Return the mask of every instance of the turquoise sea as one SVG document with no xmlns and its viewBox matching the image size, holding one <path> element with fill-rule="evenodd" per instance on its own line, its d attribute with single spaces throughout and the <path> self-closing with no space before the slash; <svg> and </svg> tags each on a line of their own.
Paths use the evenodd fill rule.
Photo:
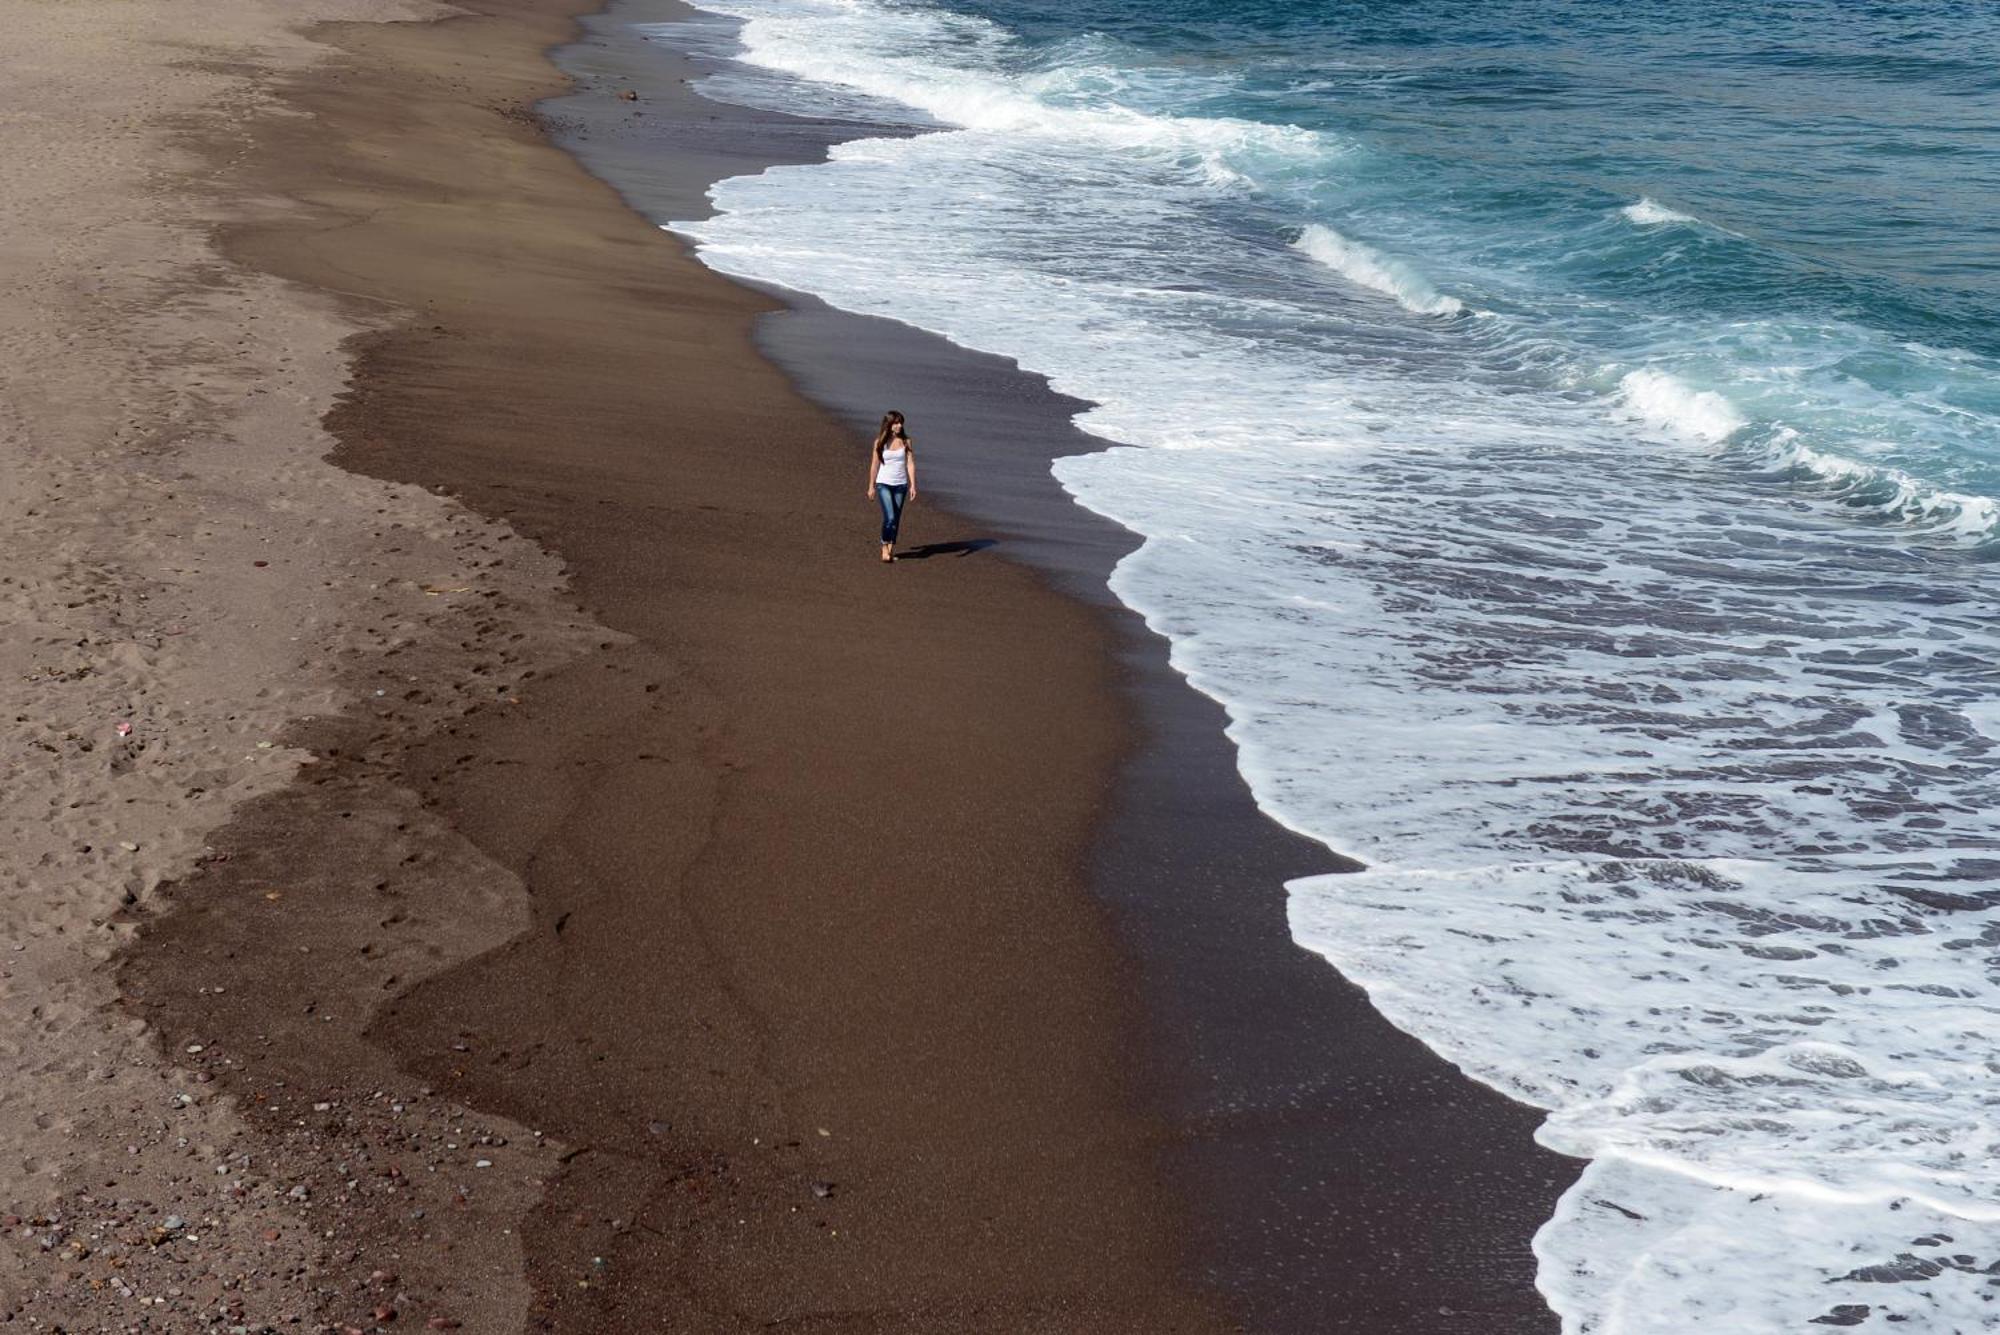
<svg viewBox="0 0 2000 1335">
<path fill-rule="evenodd" d="M 1055 466 L 1077 501 L 1144 536 L 1113 588 L 1172 643 L 1175 666 L 1227 707 L 1244 774 L 1272 816 L 1369 866 L 1290 886 L 1293 936 L 1365 987 L 1383 1013 L 1476 1077 L 1548 1112 L 1543 1141 L 1589 1165 L 1536 1240 L 1541 1289 L 1570 1332 L 1968 1331 L 2000 1327 L 2000 322 L 2000 9 L 1972 4 L 1563 2 L 703 0 L 737 21 L 707 96 L 880 125 L 817 163 L 719 183 L 714 218 L 676 225 L 710 265 L 1008 355 L 1094 406 L 1079 419 L 1107 448 Z"/>
</svg>

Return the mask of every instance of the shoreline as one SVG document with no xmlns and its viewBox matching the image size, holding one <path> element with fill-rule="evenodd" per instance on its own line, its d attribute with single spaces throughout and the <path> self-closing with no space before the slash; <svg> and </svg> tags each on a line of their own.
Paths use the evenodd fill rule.
<svg viewBox="0 0 2000 1335">
<path fill-rule="evenodd" d="M 1111 567 L 1137 545 L 1137 536 L 1071 500 L 1048 467 L 1053 458 L 1110 447 L 1072 423 L 1089 403 L 1052 391 L 1045 377 L 912 326 L 838 310 L 805 293 L 751 283 L 784 306 L 757 319 L 756 345 L 804 394 L 865 436 L 879 404 L 896 403 L 951 449 L 951 465 L 932 464 L 925 489 L 974 523 L 967 532 L 1087 607 L 1108 627 L 1133 730 L 1089 857 L 1090 893 L 1107 907 L 1145 999 L 1147 1108 L 1175 1128 L 1167 1158 L 1187 1197 L 1198 1267 L 1256 1330 L 1553 1331 L 1559 1323 L 1537 1292 L 1530 1240 L 1582 1166 L 1533 1141 L 1544 1114 L 1474 1081 L 1380 1016 L 1360 990 L 1289 936 L 1284 881 L 1361 865 L 1280 826 L 1256 805 L 1237 767 L 1223 709 L 1171 668 L 1167 642 L 1110 592 Z M 599 113 L 557 140 L 654 221 L 705 217 L 708 203 L 646 173 L 649 136 L 620 115 L 599 84 Z M 703 163 L 738 158 L 737 171 L 817 158 L 854 127 L 707 102 L 709 120 Z M 617 43 L 616 28 L 648 0 L 616 0 L 586 26 L 598 43 Z M 598 50 L 599 79 L 642 77 L 642 53 Z M 676 51 L 671 80 L 703 69 L 704 59 Z M 587 90 L 556 103 L 572 119 L 594 96 Z"/>
<path fill-rule="evenodd" d="M 357 1190 L 324 1207 L 367 1243 L 331 1266 L 371 1274 L 392 1245 L 404 1280 L 481 1329 L 504 1309 L 510 1265 L 527 1275 L 532 1327 L 574 1330 L 800 1328 L 1041 1330 L 1552 1329 L 1517 1222 L 1560 1161 L 1527 1138 L 1538 1115 L 1473 1084 L 1388 1024 L 1284 928 L 1282 879 L 1334 861 L 1255 812 L 1212 704 L 1169 671 L 1163 647 L 1100 581 L 1130 538 L 1067 501 L 1039 457 L 1002 457 L 956 412 L 1066 449 L 1070 408 L 1035 378 L 913 331 L 763 295 L 710 273 L 545 142 L 527 107 L 561 84 L 544 59 L 584 0 L 488 0 L 463 19 L 321 30 L 347 52 L 281 94 L 314 120 L 260 124 L 248 178 L 309 212 L 230 230 L 227 251 L 258 269 L 411 316 L 357 341 L 353 387 L 330 420 L 345 469 L 445 493 L 556 553 L 599 634 L 498 602 L 470 613 L 456 644 L 379 643 L 347 666 L 362 706 L 298 726 L 286 740 L 318 758 L 308 778 L 246 807 L 123 966 L 136 1007 L 169 1044 L 258 1053 L 217 1082 L 246 1103 L 309 1085 L 327 1142 L 389 1157 L 409 1129 L 368 1104 L 434 1105 L 438 1141 L 472 1122 L 490 1170 L 461 1162 L 445 1210 Z M 982 465 L 977 489 L 926 479 L 959 510 L 914 512 L 918 542 L 1000 542 L 873 570 L 852 429 L 888 370 L 905 408 Z M 702 116 L 709 147 L 658 165 L 670 190 L 701 192 L 717 165 L 822 148 L 825 129 L 659 91 L 626 108 L 599 92 L 603 123 Z M 894 785 L 870 792 L 868 760 L 898 728 Z M 719 416 L 744 423 L 755 452 L 718 448 L 704 434 Z M 192 1003 L 165 986 L 196 971 L 229 986 Z M 311 998 L 288 1022 L 272 1006 L 275 986 Z M 917 833 L 884 852 L 885 807 Z M 885 658 L 869 637 L 885 616 L 896 630 Z"/>
</svg>

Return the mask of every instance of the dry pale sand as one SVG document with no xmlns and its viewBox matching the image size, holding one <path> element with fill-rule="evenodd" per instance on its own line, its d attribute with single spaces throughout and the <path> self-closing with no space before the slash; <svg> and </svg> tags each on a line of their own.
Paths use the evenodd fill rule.
<svg viewBox="0 0 2000 1335">
<path fill-rule="evenodd" d="M 4 2 L 0 94 L 13 180 L 0 217 L 0 441 L 7 750 L 0 935 L 0 1320 L 54 1330 L 506 1330 L 1213 1331 L 1233 1325 L 1190 1268 L 1156 1120 L 1135 1106 L 1126 975 L 1080 869 L 1123 737 L 1104 633 L 1090 616 L 1003 561 L 875 564 L 854 442 L 751 352 L 749 325 L 768 304 L 708 275 L 541 138 L 526 107 L 557 84 L 539 52 L 566 32 L 576 0 L 493 0 L 445 23 L 370 3 Z M 342 473 L 321 424 L 353 373 L 338 424 Z M 917 538 L 949 536 L 951 517 L 926 508 Z M 715 449 L 720 419 L 756 449 Z"/>
<path fill-rule="evenodd" d="M 801 398 L 752 350 L 751 321 L 771 304 L 710 274 L 544 139 L 527 107 L 561 85 L 541 53 L 567 35 L 581 0 L 479 0 L 441 24 L 331 26 L 321 34 L 348 57 L 284 86 L 300 117 L 258 121 L 237 176 L 300 209 L 229 231 L 226 250 L 263 270 L 417 316 L 356 341 L 354 389 L 331 420 L 346 466 L 449 491 L 564 556 L 580 602 L 616 632 L 556 671 L 540 671 L 521 649 L 550 639 L 504 590 L 465 627 L 473 661 L 453 668 L 447 644 L 355 659 L 355 703 L 296 732 L 322 760 L 295 785 L 247 804 L 211 841 L 230 858 L 171 890 L 120 974 L 127 998 L 176 1048 L 216 1043 L 246 1056 L 216 1082 L 252 1104 L 282 1083 L 328 1105 L 312 1126 L 370 1164 L 457 1173 L 467 1141 L 396 1143 L 371 1091 L 411 1074 L 476 1110 L 468 1128 L 514 1119 L 564 1149 L 488 1130 L 493 1168 L 458 1179 L 479 1211 L 499 1184 L 547 1179 L 540 1205 L 518 1221 L 535 1327 L 567 1331 L 1194 1332 L 1232 1327 L 1186 1251 L 1180 1196 L 1161 1164 L 1166 1127 L 1138 1105 L 1130 977 L 1082 869 L 1124 735 L 1106 634 L 1094 616 L 1000 558 L 882 565 L 874 559 L 859 440 Z M 417 1308 L 462 1310 L 496 1230 L 468 1233 L 367 1174 L 326 1224 L 367 1230 L 352 1266 L 389 1251 Z M 500 949 L 423 977 L 426 950 L 480 903 L 479 857 L 498 860 L 528 892 L 528 926 Z M 917 543 L 964 533 L 958 520 L 928 505 L 910 524 Z M 471 710 L 446 685 L 477 682 L 487 707 Z M 227 994 L 188 995 L 193 976 L 226 981 Z"/>
<path fill-rule="evenodd" d="M 171 1053 L 117 1007 L 110 960 L 161 890 L 197 865 L 209 834 L 246 801 L 285 787 L 314 758 L 280 740 L 286 723 L 350 704 L 340 665 L 396 642 L 459 649 L 482 592 L 505 588 L 534 637 L 513 652 L 557 656 L 577 617 L 561 604 L 554 560 L 443 498 L 335 469 L 320 422 L 344 384 L 342 339 L 396 313 L 292 286 L 225 263 L 211 245 L 212 224 L 291 207 L 246 195 L 229 171 L 230 143 L 253 117 L 286 116 L 266 85 L 327 55 L 293 27 L 305 18 L 410 19 L 430 11 L 396 1 L 3 0 L 0 12 L 0 130 L 9 181 L 0 196 L 0 917 L 0 1319 L 31 1330 L 317 1328 L 328 1314 L 395 1305 L 402 1282 L 383 1275 L 364 1293 L 338 1292 L 351 1240 L 307 1208 L 347 1192 L 349 1143 L 315 1129 L 312 1090 L 278 1090 L 249 1103 L 212 1096 L 238 1053 L 194 1038 Z M 528 1168 L 451 1209 L 492 1240 L 459 1253 L 465 1318 L 521 1311 L 525 1298 L 508 1223 L 535 1190 Z M 473 873 L 439 883 L 482 911 L 456 913 L 403 972 L 412 979 L 505 937 L 523 912 L 509 877 L 466 850 Z M 453 1160 L 454 1108 L 392 1083 L 385 1065 L 378 1107 L 400 1135 L 435 1135 L 428 1161 Z M 441 1180 L 410 1186 L 408 1208 L 459 1199 Z M 491 1117 L 467 1130 L 497 1140 L 526 1134 Z M 252 1135 L 256 1118 L 285 1123 L 290 1138 Z M 195 997 L 208 985 L 192 975 L 176 981 Z"/>
</svg>

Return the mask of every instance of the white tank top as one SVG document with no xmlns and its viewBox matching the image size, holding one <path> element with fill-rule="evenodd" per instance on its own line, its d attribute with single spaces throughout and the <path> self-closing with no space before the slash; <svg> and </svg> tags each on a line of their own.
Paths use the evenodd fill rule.
<svg viewBox="0 0 2000 1335">
<path fill-rule="evenodd" d="M 894 448 L 885 448 L 882 454 L 876 480 L 879 485 L 904 485 L 908 484 L 907 450 L 904 446 Z"/>
</svg>

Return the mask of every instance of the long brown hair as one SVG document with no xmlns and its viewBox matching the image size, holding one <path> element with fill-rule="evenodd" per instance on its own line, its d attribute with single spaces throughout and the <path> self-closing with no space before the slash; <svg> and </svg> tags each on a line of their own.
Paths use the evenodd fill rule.
<svg viewBox="0 0 2000 1335">
<path fill-rule="evenodd" d="M 873 442 L 873 452 L 877 462 L 881 461 L 885 447 L 891 436 L 893 427 L 903 425 L 905 421 L 903 413 L 890 409 L 883 417 Z M 905 440 L 907 449 L 907 434 Z"/>
</svg>

